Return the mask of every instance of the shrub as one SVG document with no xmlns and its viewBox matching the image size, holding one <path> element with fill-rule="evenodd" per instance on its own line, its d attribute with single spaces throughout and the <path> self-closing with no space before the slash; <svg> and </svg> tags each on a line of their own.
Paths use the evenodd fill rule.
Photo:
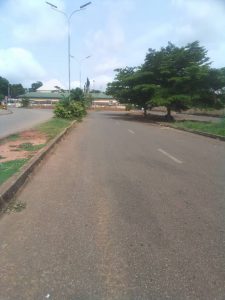
<svg viewBox="0 0 225 300">
<path fill-rule="evenodd" d="M 125 108 L 126 111 L 130 111 L 132 108 L 132 103 L 131 105 L 130 103 L 126 105 Z"/>
<path fill-rule="evenodd" d="M 65 99 L 56 104 L 54 112 L 55 116 L 59 118 L 70 119 L 81 119 L 85 114 L 86 116 L 86 109 L 85 104 L 81 103 L 83 102 L 74 101 L 70 101 L 67 99 Z"/>
<path fill-rule="evenodd" d="M 30 99 L 29 99 L 25 97 L 24 98 L 23 97 L 21 101 L 22 107 L 28 107 L 30 104 Z"/>
</svg>

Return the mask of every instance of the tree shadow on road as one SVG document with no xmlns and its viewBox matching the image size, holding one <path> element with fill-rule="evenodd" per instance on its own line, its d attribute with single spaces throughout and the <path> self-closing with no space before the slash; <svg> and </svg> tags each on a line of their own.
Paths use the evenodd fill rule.
<svg viewBox="0 0 225 300">
<path fill-rule="evenodd" d="M 168 121 L 165 116 L 166 115 L 157 115 L 148 113 L 147 117 L 142 114 L 144 113 L 134 113 L 118 112 L 112 113 L 114 112 L 105 112 L 102 114 L 110 118 L 118 121 L 120 120 L 125 121 L 129 121 L 145 123 L 151 123 L 153 124 L 157 122 L 168 122 Z"/>
</svg>

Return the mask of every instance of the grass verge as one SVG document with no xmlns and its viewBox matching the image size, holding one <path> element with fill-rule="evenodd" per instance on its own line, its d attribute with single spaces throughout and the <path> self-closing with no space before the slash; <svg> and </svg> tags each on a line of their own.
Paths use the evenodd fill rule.
<svg viewBox="0 0 225 300">
<path fill-rule="evenodd" d="M 1 184 L 9 178 L 14 174 L 19 171 L 20 168 L 26 163 L 28 159 L 20 159 L 16 160 L 5 162 L 0 163 L 0 184 Z"/>
<path fill-rule="evenodd" d="M 170 125 L 176 128 L 190 129 L 194 131 L 202 132 L 212 134 L 221 136 L 225 137 L 225 119 L 223 119 L 223 120 L 217 123 L 208 122 L 192 121 L 177 121 Z"/>
<path fill-rule="evenodd" d="M 59 118 L 53 118 L 48 121 L 39 125 L 33 129 L 37 131 L 38 132 L 40 132 L 46 135 L 48 141 L 54 138 L 72 123 L 72 121 Z M 13 175 L 18 172 L 23 165 L 29 160 L 29 158 L 25 158 L 23 159 L 18 159 L 0 163 L 0 185 Z M 32 143 L 21 143 L 18 148 L 11 150 L 14 151 L 19 151 L 23 150 L 33 152 L 37 151 L 44 147 L 46 144 L 33 145 Z M 20 134 L 13 134 L 1 141 L 1 143 L 6 143 L 4 142 L 19 140 L 20 138 Z M 0 156 L 0 160 L 1 159 L 5 158 L 2 156 Z"/>
<path fill-rule="evenodd" d="M 62 130 L 69 126 L 72 122 L 71 120 L 62 119 L 58 118 L 52 118 L 52 119 L 36 127 L 35 129 L 40 132 L 46 134 L 46 135 L 49 141 L 50 140 L 57 136 Z"/>
<path fill-rule="evenodd" d="M 0 140 L 0 145 L 5 143 L 6 142 L 11 141 L 15 141 L 19 139 L 20 137 L 21 136 L 17 133 L 18 134 L 14 134 L 7 136 L 7 137 Z"/>
<path fill-rule="evenodd" d="M 31 143 L 22 143 L 24 144 L 20 144 L 19 147 L 20 150 L 29 151 L 37 151 L 44 147 L 46 144 L 42 144 L 34 145 Z"/>
</svg>

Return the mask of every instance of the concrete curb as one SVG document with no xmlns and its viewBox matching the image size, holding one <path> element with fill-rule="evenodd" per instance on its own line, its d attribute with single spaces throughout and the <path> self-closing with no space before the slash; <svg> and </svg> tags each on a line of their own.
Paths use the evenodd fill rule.
<svg viewBox="0 0 225 300">
<path fill-rule="evenodd" d="M 57 143 L 74 127 L 74 124 L 78 121 L 73 121 L 71 125 L 63 130 L 62 132 L 51 141 L 44 148 L 40 150 L 40 152 L 29 160 L 28 163 L 23 166 L 19 172 L 11 177 L 5 182 L 0 186 L 0 209 L 4 208 L 7 204 L 13 197 L 23 185 L 29 176 L 33 171 L 35 168 L 44 158 Z"/>
<path fill-rule="evenodd" d="M 218 135 L 216 135 L 212 134 L 199 131 L 192 130 L 190 129 L 175 127 L 171 125 L 167 124 L 159 123 L 157 122 L 158 125 L 171 128 L 176 129 L 181 131 L 185 131 L 191 133 L 192 133 L 203 136 L 208 137 L 219 140 L 224 141 L 225 141 L 225 137 Z"/>
</svg>

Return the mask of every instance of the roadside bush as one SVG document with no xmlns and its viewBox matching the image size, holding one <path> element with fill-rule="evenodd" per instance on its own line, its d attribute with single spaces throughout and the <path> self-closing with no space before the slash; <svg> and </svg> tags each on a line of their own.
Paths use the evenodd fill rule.
<svg viewBox="0 0 225 300">
<path fill-rule="evenodd" d="M 23 99 L 22 97 L 21 103 L 22 107 L 29 107 L 30 103 L 30 99 L 29 99 L 25 97 Z"/>
<path fill-rule="evenodd" d="M 82 119 L 83 116 L 86 115 L 86 109 L 85 105 L 81 102 L 75 101 L 68 101 L 68 99 L 65 99 L 56 104 L 54 111 L 55 116 L 60 118 L 69 119 Z"/>
<path fill-rule="evenodd" d="M 126 104 L 125 109 L 126 111 L 130 111 L 132 108 L 132 104 L 128 103 L 130 104 Z"/>
</svg>

